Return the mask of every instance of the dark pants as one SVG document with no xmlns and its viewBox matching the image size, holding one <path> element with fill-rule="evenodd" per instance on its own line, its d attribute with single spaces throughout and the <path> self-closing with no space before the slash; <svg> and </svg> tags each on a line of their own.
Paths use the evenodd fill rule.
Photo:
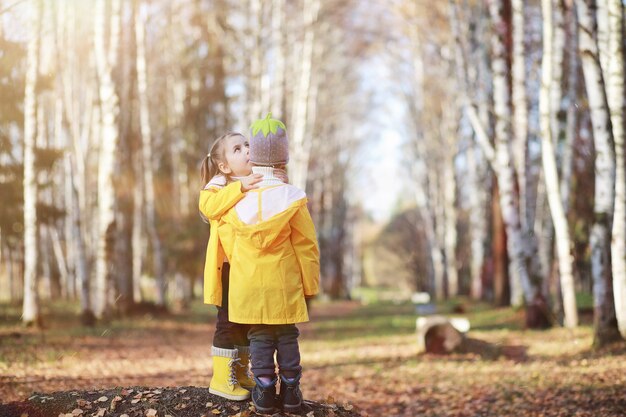
<svg viewBox="0 0 626 417">
<path fill-rule="evenodd" d="M 213 340 L 213 346 L 226 349 L 232 349 L 236 346 L 249 346 L 247 335 L 251 325 L 235 323 L 229 321 L 228 308 L 229 276 L 230 267 L 229 263 L 224 263 L 222 267 L 222 306 L 217 308 L 218 311 L 216 328 Z"/>
<path fill-rule="evenodd" d="M 299 331 L 295 324 L 276 325 L 252 324 L 248 334 L 250 342 L 251 370 L 256 377 L 263 376 L 273 378 L 275 374 L 274 356 L 274 352 L 277 352 L 277 360 L 280 374 L 288 378 L 292 378 L 296 376 L 301 372 L 299 347 L 298 342 Z"/>
</svg>

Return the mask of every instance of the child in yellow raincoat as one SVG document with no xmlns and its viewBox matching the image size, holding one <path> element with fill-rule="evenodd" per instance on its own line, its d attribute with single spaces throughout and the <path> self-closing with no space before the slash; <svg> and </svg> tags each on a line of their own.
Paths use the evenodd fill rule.
<svg viewBox="0 0 626 417">
<path fill-rule="evenodd" d="M 255 165 L 252 172 L 263 174 L 263 181 L 257 184 L 260 188 L 251 190 L 221 217 L 220 240 L 226 256 L 230 261 L 229 317 L 232 322 L 250 325 L 248 336 L 250 343 L 251 366 L 256 384 L 252 391 L 252 401 L 260 412 L 271 412 L 278 406 L 289 412 L 298 410 L 303 402 L 299 385 L 301 371 L 297 323 L 309 321 L 305 299 L 319 293 L 319 253 L 314 225 L 306 205 L 307 199 L 303 191 L 274 177 L 274 167 L 283 167 L 288 161 L 288 144 L 285 126 L 279 121 L 271 118 L 271 114 L 266 118 L 253 123 L 250 142 L 250 160 Z M 276 353 L 281 383 L 277 404 L 275 399 L 277 378 L 275 374 L 274 353 Z"/>
<path fill-rule="evenodd" d="M 228 312 L 229 268 L 219 237 L 220 226 L 224 229 L 219 220 L 224 213 L 244 197 L 245 192 L 258 187 L 257 183 L 261 181 L 262 175 L 252 173 L 252 167 L 249 158 L 248 142 L 242 134 L 232 132 L 221 136 L 214 141 L 209 152 L 203 161 L 201 171 L 204 187 L 200 194 L 199 205 L 200 212 L 210 224 L 210 235 L 205 266 L 204 302 L 216 305 L 218 310 L 216 329 L 213 340 L 212 350 L 213 364 L 213 374 L 210 384 L 210 393 L 234 400 L 244 400 L 249 398 L 254 382 L 250 377 L 248 371 L 249 358 L 248 325 L 230 322 Z M 287 177 L 283 170 L 276 174 L 286 181 Z"/>
</svg>

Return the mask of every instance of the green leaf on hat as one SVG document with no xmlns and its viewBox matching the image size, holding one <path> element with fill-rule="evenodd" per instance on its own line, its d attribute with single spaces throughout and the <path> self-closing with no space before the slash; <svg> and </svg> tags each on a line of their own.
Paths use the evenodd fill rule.
<svg viewBox="0 0 626 417">
<path fill-rule="evenodd" d="M 271 118 L 272 114 L 270 111 L 264 119 L 259 119 L 252 123 L 250 127 L 253 137 L 260 131 L 262 131 L 264 136 L 267 137 L 269 133 L 276 134 L 279 127 L 286 131 L 285 125 L 279 120 Z"/>
</svg>

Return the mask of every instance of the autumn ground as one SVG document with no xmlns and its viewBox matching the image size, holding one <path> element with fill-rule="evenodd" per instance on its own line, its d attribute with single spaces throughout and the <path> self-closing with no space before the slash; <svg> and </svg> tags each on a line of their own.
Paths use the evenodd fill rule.
<svg viewBox="0 0 626 417">
<path fill-rule="evenodd" d="M 324 415 L 345 415 L 346 408 L 370 416 L 626 416 L 626 346 L 619 344 L 598 352 L 591 350 L 591 328 L 583 326 L 573 331 L 557 328 L 545 331 L 528 331 L 521 328 L 522 314 L 509 309 L 492 309 L 484 305 L 464 304 L 465 313 L 472 325 L 469 336 L 487 343 L 487 347 L 497 347 L 503 354 L 497 357 L 492 350 L 447 356 L 417 355 L 414 331 L 416 314 L 413 305 L 388 303 L 363 306 L 355 302 L 314 303 L 312 322 L 302 326 L 301 349 L 305 370 L 302 386 L 305 398 L 323 403 L 328 411 Z M 166 315 L 146 314 L 89 329 L 78 326 L 73 306 L 56 304 L 43 309 L 48 324 L 45 330 L 24 329 L 19 324 L 19 307 L 0 304 L 0 403 L 24 400 L 36 394 L 38 402 L 49 393 L 62 390 L 66 396 L 79 389 L 96 404 L 104 391 L 110 397 L 121 392 L 133 397 L 144 391 L 143 397 L 158 402 L 159 396 L 177 396 L 178 405 L 192 394 L 202 396 L 208 384 L 211 373 L 210 347 L 215 317 L 213 310 L 196 302 L 189 312 Z M 224 415 L 234 415 L 239 411 L 224 404 L 218 411 Z M 185 409 L 172 409 L 171 416 L 202 415 L 186 413 Z M 451 304 L 439 307 L 444 314 L 452 309 Z"/>
</svg>

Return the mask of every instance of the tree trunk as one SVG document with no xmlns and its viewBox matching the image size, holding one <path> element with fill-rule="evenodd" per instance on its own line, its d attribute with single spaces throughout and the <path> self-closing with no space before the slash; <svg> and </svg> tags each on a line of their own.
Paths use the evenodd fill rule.
<svg viewBox="0 0 626 417">
<path fill-rule="evenodd" d="M 470 275 L 471 279 L 470 286 L 470 295 L 472 299 L 479 300 L 483 298 L 482 272 L 484 263 L 485 253 L 486 220 L 484 199 L 482 197 L 484 191 L 482 190 L 483 184 L 478 175 L 479 170 L 476 161 L 476 150 L 473 145 L 467 152 L 467 157 L 468 165 L 467 170 L 470 186 L 473 191 L 469 194 L 470 202 L 470 225 L 469 230 L 471 242 L 471 248 Z"/>
<path fill-rule="evenodd" d="M 608 75 L 606 88 L 615 148 L 616 167 L 615 186 L 615 199 L 611 247 L 611 254 L 613 283 L 616 313 L 618 324 L 622 337 L 626 339 L 626 150 L 625 125 L 626 99 L 624 62 L 625 58 L 624 49 L 624 12 L 622 2 L 618 0 L 608 0 L 609 28 L 610 32 L 609 43 L 609 54 Z"/>
<path fill-rule="evenodd" d="M 518 307 L 525 301 L 529 305 L 535 297 L 536 290 L 531 283 L 526 263 L 526 254 L 530 252 L 526 248 L 527 242 L 522 232 L 519 213 L 519 194 L 516 188 L 515 172 L 511 158 L 511 151 L 510 147 L 511 135 L 509 88 L 507 76 L 508 71 L 503 31 L 507 28 L 502 15 L 502 4 L 501 0 L 491 1 L 489 9 L 492 17 L 494 29 L 492 36 L 493 55 L 492 59 L 494 110 L 496 118 L 495 133 L 495 151 L 496 169 L 503 217 L 507 233 L 507 247 L 510 259 L 509 270 L 511 284 L 511 304 Z"/>
<path fill-rule="evenodd" d="M 137 47 L 137 70 L 138 92 L 140 112 L 140 127 L 142 139 L 142 151 L 145 199 L 146 223 L 153 252 L 154 271 L 156 283 L 156 304 L 163 307 L 166 303 L 166 293 L 167 285 L 165 277 L 163 253 L 161 242 L 158 235 L 153 172 L 154 168 L 152 137 L 150 125 L 150 118 L 147 85 L 147 73 L 145 53 L 145 32 L 141 8 L 135 13 L 135 28 Z"/>
<path fill-rule="evenodd" d="M 263 67 L 263 55 L 261 49 L 261 30 L 263 26 L 262 4 L 261 0 L 249 0 L 248 9 L 248 50 L 250 62 L 248 75 L 247 79 L 248 83 L 248 97 L 247 101 L 248 111 L 248 120 L 250 121 L 265 116 L 260 113 L 268 107 L 263 107 L 263 102 L 266 97 L 264 97 L 262 85 Z"/>
<path fill-rule="evenodd" d="M 526 62 L 524 40 L 526 32 L 524 12 L 526 0 L 511 0 L 513 14 L 512 19 L 513 28 L 512 89 L 514 133 L 513 138 L 514 161 L 518 179 L 520 199 L 519 203 L 520 211 L 520 223 L 523 229 L 527 230 L 528 220 L 526 196 L 527 182 L 527 174 L 526 170 L 528 149 L 528 103 L 526 91 Z"/>
<path fill-rule="evenodd" d="M 540 96 L 540 115 L 542 143 L 542 158 L 548 201 L 554 225 L 562 292 L 565 317 L 564 323 L 567 328 L 574 328 L 578 324 L 572 266 L 573 259 L 570 250 L 570 241 L 569 228 L 563 207 L 560 193 L 554 146 L 553 146 L 551 122 L 554 120 L 552 116 L 550 94 L 553 81 L 553 49 L 552 4 L 551 0 L 542 0 L 543 30 L 542 78 Z"/>
<path fill-rule="evenodd" d="M 594 346 L 600 347 L 620 337 L 617 327 L 611 275 L 610 236 L 614 204 L 615 182 L 615 159 L 613 138 L 610 126 L 609 112 L 596 40 L 597 33 L 595 19 L 592 13 L 594 0 L 576 0 L 579 22 L 579 45 L 587 94 L 589 101 L 595 148 L 595 176 L 594 221 L 590 237 L 594 303 Z"/>
<path fill-rule="evenodd" d="M 116 119 L 119 110 L 118 105 L 118 100 L 111 74 L 111 67 L 105 45 L 106 21 L 105 0 L 98 0 L 96 4 L 95 19 L 95 34 L 94 45 L 99 84 L 101 129 L 100 134 L 100 146 L 98 178 L 98 231 L 96 265 L 96 274 L 95 313 L 97 318 L 102 318 L 109 313 L 110 274 L 113 263 L 113 251 L 115 232 L 115 193 L 113 179 L 118 138 Z M 117 16 L 112 15 L 111 21 L 115 20 Z M 115 45 L 110 45 L 110 49 L 116 49 Z M 117 38 L 112 36 L 112 40 Z"/>
<path fill-rule="evenodd" d="M 510 270 L 507 266 L 509 262 L 507 251 L 507 243 L 506 226 L 503 219 L 501 205 L 500 207 L 501 200 L 499 194 L 499 189 L 497 185 L 493 187 L 492 198 L 492 217 L 493 221 L 492 226 L 492 255 L 491 268 L 487 268 L 487 273 L 491 272 L 491 277 L 493 281 L 493 291 L 494 303 L 499 306 L 504 306 L 509 304 L 510 298 L 510 280 L 508 275 Z"/>
<path fill-rule="evenodd" d="M 311 89 L 312 69 L 315 39 L 315 25 L 320 7 L 320 0 L 304 0 L 304 37 L 302 45 L 302 57 L 300 61 L 300 69 L 293 101 L 292 115 L 290 119 L 291 129 L 290 151 L 291 157 L 290 164 L 291 170 L 290 181 L 295 186 L 305 190 L 307 182 L 307 175 L 310 152 L 311 141 L 305 138 L 308 116 L 309 93 Z"/>
<path fill-rule="evenodd" d="M 274 77 L 271 88 L 271 101 L 270 108 L 275 117 L 284 118 L 285 74 L 285 36 L 284 32 L 285 20 L 285 0 L 272 0 L 272 13 L 271 36 L 275 53 L 274 64 Z"/>
<path fill-rule="evenodd" d="M 572 6 L 560 13 L 566 15 L 570 41 L 567 47 L 569 55 L 568 63 L 567 116 L 567 120 L 565 130 L 565 140 L 563 146 L 563 155 L 561 165 L 561 183 L 560 187 L 562 200 L 565 212 L 568 212 L 571 186 L 571 180 L 573 169 L 574 143 L 576 138 L 578 126 L 578 112 L 576 102 L 578 99 L 579 77 L 579 67 L 578 47 L 577 24 L 576 14 Z M 559 7 L 563 7 L 563 3 L 559 1 Z"/>
<path fill-rule="evenodd" d="M 27 66 L 25 84 L 24 115 L 24 176 L 23 180 L 24 194 L 24 292 L 22 318 L 23 323 L 27 325 L 40 324 L 39 300 L 37 286 L 37 268 L 38 256 L 37 227 L 37 179 L 35 169 L 35 157 L 37 118 L 37 94 L 36 90 L 39 64 L 39 53 L 40 31 L 44 4 L 39 0 L 36 5 L 32 19 L 30 38 L 28 42 L 27 53 Z"/>
<path fill-rule="evenodd" d="M 132 265 L 133 299 L 136 303 L 143 300 L 143 295 L 141 289 L 141 280 L 143 268 L 144 242 L 142 234 L 144 218 L 143 220 L 142 208 L 144 207 L 143 188 L 144 179 L 142 173 L 142 159 L 139 155 L 134 158 L 135 181 L 133 191 L 133 210 L 132 233 L 132 252 L 133 256 Z"/>
<path fill-rule="evenodd" d="M 444 226 L 444 235 L 443 244 L 445 256 L 445 263 L 447 282 L 447 293 L 448 297 L 456 297 L 459 293 L 459 279 L 457 265 L 456 249 L 458 237 L 456 224 L 457 216 L 455 204 L 456 196 L 456 183 L 454 161 L 454 156 L 455 146 L 453 145 L 448 149 L 446 149 L 445 162 L 442 179 L 443 183 L 443 188 Z M 451 125 L 447 127 L 443 133 L 447 137 L 454 137 L 457 133 L 456 129 L 451 129 Z M 455 116 L 455 112 L 450 111 L 449 115 L 443 117 L 449 119 Z M 452 119 L 442 123 L 448 125 L 452 124 Z"/>
</svg>

